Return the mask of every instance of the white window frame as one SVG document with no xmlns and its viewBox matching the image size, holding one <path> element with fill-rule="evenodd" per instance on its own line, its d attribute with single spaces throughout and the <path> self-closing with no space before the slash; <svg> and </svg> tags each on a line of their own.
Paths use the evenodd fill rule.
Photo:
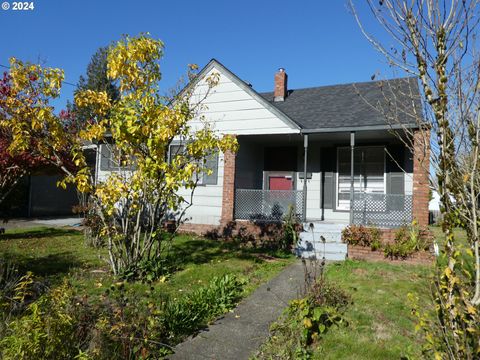
<svg viewBox="0 0 480 360">
<path fill-rule="evenodd" d="M 203 173 L 198 175 L 195 173 L 194 175 L 197 182 L 197 185 L 206 186 L 214 186 L 218 185 L 218 179 L 219 175 L 218 173 L 220 158 L 220 154 L 221 153 L 217 152 L 216 157 L 216 167 L 217 165 L 216 174 L 216 180 L 215 184 L 209 184 L 205 183 L 204 179 L 204 175 Z M 171 156 L 171 150 L 172 146 L 180 146 L 184 148 L 185 150 L 185 144 L 181 143 L 173 143 L 169 145 L 168 150 L 168 162 L 170 163 L 172 159 Z"/>
<path fill-rule="evenodd" d="M 335 188 L 335 210 L 348 211 L 350 210 L 350 202 L 344 205 L 340 206 L 339 203 L 339 153 L 340 149 L 346 149 L 350 150 L 351 148 L 347 146 L 343 146 L 341 147 L 337 147 L 336 167 Z M 383 162 L 384 166 L 383 175 L 383 194 L 386 194 L 387 188 L 386 160 L 386 153 L 384 145 L 366 145 L 364 146 L 356 146 L 354 150 L 365 148 L 381 148 L 383 151 Z M 354 193 L 357 191 L 354 187 Z"/>
</svg>

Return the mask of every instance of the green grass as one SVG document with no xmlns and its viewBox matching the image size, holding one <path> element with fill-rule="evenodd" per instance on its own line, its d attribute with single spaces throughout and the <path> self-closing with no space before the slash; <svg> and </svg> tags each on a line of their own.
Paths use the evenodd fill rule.
<svg viewBox="0 0 480 360">
<path fill-rule="evenodd" d="M 421 344 L 414 330 L 416 320 L 410 315 L 411 307 L 407 295 L 409 293 L 417 294 L 421 299 L 428 299 L 429 293 L 428 278 L 431 270 L 426 266 L 396 265 L 384 263 L 373 263 L 353 261 L 329 265 L 327 271 L 327 279 L 341 287 L 351 294 L 354 303 L 346 310 L 345 316 L 349 327 L 332 328 L 316 345 L 314 352 L 314 359 L 399 359 L 403 356 L 409 355 L 415 358 L 420 356 Z"/>
<path fill-rule="evenodd" d="M 55 278 L 67 274 L 73 269 L 82 270 L 90 269 L 101 267 L 105 262 L 101 259 L 106 255 L 105 251 L 98 251 L 95 249 L 84 246 L 82 233 L 75 230 L 69 230 L 54 228 L 46 228 L 41 227 L 24 230 L 19 229 L 7 232 L 6 234 L 0 235 L 0 257 L 15 262 L 20 268 L 22 272 L 30 271 L 39 276 L 50 278 Z"/>
<path fill-rule="evenodd" d="M 347 325 L 333 326 L 316 342 L 310 348 L 313 359 L 350 359 L 360 360 L 417 358 L 421 357 L 421 341 L 415 332 L 415 320 L 411 314 L 411 305 L 408 298 L 409 293 L 416 294 L 420 299 L 422 306 L 428 304 L 429 294 L 429 278 L 431 274 L 431 268 L 426 266 L 402 265 L 376 262 L 348 261 L 329 264 L 326 269 L 326 279 L 351 295 L 352 302 L 347 308 L 344 314 Z M 273 335 L 262 347 L 259 359 L 287 359 L 289 351 L 298 344 L 290 340 L 304 330 L 290 323 L 288 318 L 283 318 L 280 332 Z"/>
<path fill-rule="evenodd" d="M 437 240 L 440 246 L 441 245 L 444 239 L 444 235 L 440 226 L 430 226 L 429 229 L 433 232 L 434 236 Z M 454 229 L 454 234 L 456 239 L 462 244 L 466 244 L 467 242 L 467 238 L 466 233 L 464 230 L 457 228 L 458 229 Z"/>
<path fill-rule="evenodd" d="M 400 359 L 405 356 L 412 358 L 420 358 L 422 342 L 414 330 L 416 321 L 411 314 L 411 305 L 408 299 L 408 294 L 412 293 L 418 296 L 425 306 L 431 306 L 430 278 L 433 273 L 433 266 L 407 265 L 353 261 L 329 265 L 327 269 L 327 279 L 348 291 L 353 299 L 353 303 L 347 310 L 345 315 L 349 323 L 349 327 L 341 328 L 331 328 L 324 338 L 317 343 L 314 352 L 314 359 Z M 443 235 L 440 227 L 430 227 L 441 247 Z M 466 243 L 466 235 L 463 230 L 457 229 L 453 232 L 460 243 Z"/>
<path fill-rule="evenodd" d="M 92 295 L 102 294 L 116 279 L 109 273 L 107 262 L 107 253 L 104 249 L 98 250 L 84 245 L 83 235 L 80 231 L 55 228 L 32 228 L 32 229 L 9 231 L 0 237 L 0 258 L 10 259 L 18 265 L 21 272 L 30 271 L 51 285 L 57 284 L 66 276 L 79 291 Z M 262 283 L 273 277 L 285 266 L 293 261 L 293 256 L 275 256 L 275 254 L 265 254 L 260 251 L 242 249 L 237 244 L 220 240 L 211 240 L 194 236 L 180 235 L 174 239 L 171 254 L 175 261 L 176 272 L 170 275 L 165 282 L 158 281 L 152 284 L 130 283 L 126 286 L 139 291 L 149 290 L 159 294 L 181 294 L 207 284 L 213 277 L 228 274 L 236 274 L 248 280 L 245 291 L 245 296 Z"/>
</svg>

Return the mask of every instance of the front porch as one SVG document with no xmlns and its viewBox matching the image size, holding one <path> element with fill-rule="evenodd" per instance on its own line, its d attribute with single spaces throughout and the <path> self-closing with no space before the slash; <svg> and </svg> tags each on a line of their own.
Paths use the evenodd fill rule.
<svg viewBox="0 0 480 360">
<path fill-rule="evenodd" d="M 355 194 L 353 201 L 352 219 L 347 220 L 335 218 L 329 219 L 316 219 L 308 217 L 308 210 L 305 216 L 304 211 L 304 198 L 305 194 L 303 190 L 271 190 L 249 189 L 235 189 L 235 205 L 234 214 L 236 220 L 242 220 L 272 222 L 282 221 L 291 211 L 298 220 L 308 223 L 312 222 L 330 224 L 338 224 L 372 225 L 382 228 L 396 228 L 412 222 L 413 218 L 413 196 L 396 194 L 371 194 L 365 193 Z"/>
<path fill-rule="evenodd" d="M 291 134 L 287 135 L 239 136 L 240 149 L 235 159 L 233 215 L 234 220 L 267 221 L 281 221 L 291 210 L 300 221 L 317 223 L 352 224 L 374 225 L 381 228 L 395 228 L 409 223 L 415 218 L 421 220 L 428 216 L 428 182 L 419 187 L 419 180 L 425 180 L 425 175 L 420 166 L 416 164 L 415 157 L 396 136 L 387 130 L 356 131 L 352 142 L 352 132 L 332 132 L 309 135 L 307 140 L 304 135 Z M 414 203 L 414 191 L 417 191 L 418 199 Z"/>
</svg>

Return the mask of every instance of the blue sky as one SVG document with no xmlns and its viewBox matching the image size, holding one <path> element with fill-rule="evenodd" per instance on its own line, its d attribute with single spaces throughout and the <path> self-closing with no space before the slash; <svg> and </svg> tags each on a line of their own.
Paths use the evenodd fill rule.
<svg viewBox="0 0 480 360">
<path fill-rule="evenodd" d="M 298 88 L 357 81 L 368 81 L 373 73 L 379 73 L 384 77 L 391 77 L 392 73 L 385 61 L 371 46 L 360 32 L 352 16 L 347 9 L 346 0 L 312 1 L 306 0 L 288 1 L 278 0 L 274 1 L 252 0 L 233 1 L 223 0 L 214 1 L 130 0 L 34 0 L 34 11 L 5 11 L 0 9 L 0 22 L 2 30 L 2 44 L 0 48 L 0 64 L 7 65 L 9 57 L 14 56 L 24 60 L 36 61 L 40 59 L 49 66 L 64 68 L 67 81 L 76 83 L 80 75 L 84 73 L 91 56 L 98 47 L 106 45 L 126 34 L 134 35 L 143 32 L 149 32 L 152 36 L 163 40 L 166 45 L 165 57 L 162 63 L 165 89 L 171 88 L 185 71 L 187 63 L 195 63 L 203 67 L 211 58 L 215 58 L 243 79 L 251 83 L 257 91 L 271 91 L 273 87 L 273 74 L 280 67 L 284 67 L 289 75 L 289 88 Z M 361 0 L 356 0 L 360 12 L 368 26 L 373 29 L 378 29 Z M 60 108 L 72 95 L 73 87 L 65 85 L 61 100 L 56 103 Z"/>
</svg>

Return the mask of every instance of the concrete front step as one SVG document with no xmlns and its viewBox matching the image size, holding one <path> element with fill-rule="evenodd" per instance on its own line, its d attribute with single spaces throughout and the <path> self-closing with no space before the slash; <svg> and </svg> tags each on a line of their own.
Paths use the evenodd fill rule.
<svg viewBox="0 0 480 360">
<path fill-rule="evenodd" d="M 334 223 L 312 222 L 308 223 L 303 224 L 305 230 L 300 233 L 300 241 L 296 249 L 296 252 L 299 257 L 308 258 L 312 258 L 323 259 L 337 261 L 345 260 L 347 256 L 347 245 L 341 242 L 341 231 L 348 225 L 344 224 Z"/>
<path fill-rule="evenodd" d="M 345 260 L 347 253 L 347 244 L 339 242 L 325 242 L 325 243 L 317 241 L 314 242 L 306 240 L 301 240 L 296 249 L 297 256 L 305 258 L 317 257 L 316 258 L 321 260 L 324 256 L 326 260 Z"/>
<path fill-rule="evenodd" d="M 318 222 L 306 222 L 302 224 L 304 229 L 304 231 L 309 232 L 313 230 L 315 232 L 322 232 L 320 231 L 333 232 L 337 231 L 341 232 L 344 228 L 348 226 L 348 224 L 346 223 L 338 223 Z"/>
<path fill-rule="evenodd" d="M 308 259 L 312 258 L 320 260 L 321 260 L 324 256 L 326 260 L 333 261 L 343 261 L 346 259 L 347 255 L 346 253 L 319 253 L 311 251 L 311 252 L 305 251 L 307 252 L 302 252 L 299 256 L 303 258 Z"/>
<path fill-rule="evenodd" d="M 322 242 L 322 236 L 325 241 L 325 242 L 332 243 L 336 243 L 341 242 L 341 232 L 327 231 L 329 232 L 323 231 L 314 232 L 306 231 L 305 231 L 300 233 L 300 237 L 301 241 L 318 242 Z"/>
</svg>

